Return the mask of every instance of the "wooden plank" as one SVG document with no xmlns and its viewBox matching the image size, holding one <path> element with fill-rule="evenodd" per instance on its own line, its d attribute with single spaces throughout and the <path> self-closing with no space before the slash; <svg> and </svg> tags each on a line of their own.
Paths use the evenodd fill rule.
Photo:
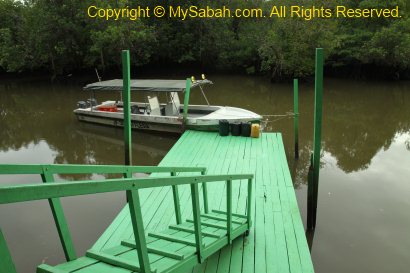
<svg viewBox="0 0 410 273">
<path fill-rule="evenodd" d="M 252 228 L 249 236 L 244 239 L 243 249 L 243 253 L 242 272 L 245 273 L 255 273 L 255 242 L 256 238 L 255 233 L 256 227 L 255 223 L 252 227 Z M 255 139 L 249 138 L 246 144 L 246 148 L 244 153 L 244 157 L 245 157 L 247 161 L 244 165 L 248 167 L 250 172 L 253 172 L 255 175 L 253 186 L 253 198 L 252 215 L 253 223 L 257 222 L 256 221 L 256 198 L 257 194 L 256 189 L 256 185 L 258 181 L 256 179 L 257 175 L 258 175 L 256 170 L 257 162 L 254 158 L 255 158 L 254 154 L 255 148 L 254 150 Z M 271 151 L 267 151 L 268 153 Z"/>
<path fill-rule="evenodd" d="M 300 258 L 296 241 L 292 219 L 289 212 L 289 201 L 287 191 L 286 183 L 283 171 L 281 167 L 282 162 L 281 161 L 281 156 L 279 151 L 280 145 L 277 140 L 276 145 L 275 168 L 279 187 L 279 191 L 282 207 L 282 215 L 286 244 L 289 263 L 290 272 L 295 273 L 302 272 Z"/>
<path fill-rule="evenodd" d="M 7 244 L 1 229 L 0 230 L 0 255 L 1 259 L 0 268 L 0 272 L 15 273 L 17 273 L 15 266 L 11 257 L 11 255 L 7 246 Z"/>
<path fill-rule="evenodd" d="M 198 186 L 197 184 L 191 184 L 191 192 L 192 204 L 193 216 L 194 220 L 192 221 L 194 224 L 196 249 L 197 251 L 196 253 L 198 258 L 198 262 L 201 264 L 204 258 L 202 253 L 203 251 L 202 232 L 201 227 L 202 223 L 200 215 L 199 195 Z"/>
<path fill-rule="evenodd" d="M 69 273 L 69 271 L 65 271 L 61 269 L 54 267 L 51 266 L 46 264 L 42 264 L 37 267 L 36 273 Z M 11 273 L 9 271 L 2 271 L 0 272 L 4 272 Z"/>
<path fill-rule="evenodd" d="M 240 151 L 240 145 L 239 141 L 233 141 L 237 139 L 232 137 L 232 141 L 228 144 L 230 144 L 224 159 L 224 163 L 225 162 L 230 164 L 224 164 L 223 167 L 222 172 L 235 173 L 236 169 L 238 165 L 238 160 L 234 160 L 239 157 Z M 220 252 L 217 272 L 228 272 L 229 270 L 231 259 L 230 255 L 232 250 L 232 245 L 227 245 L 229 246 L 224 247 Z M 228 219 L 229 210 L 228 206 L 229 200 L 229 196 L 221 191 L 222 196 L 221 197 L 221 201 L 218 208 L 220 212 L 220 210 L 225 209 L 226 213 L 225 214 Z M 234 238 L 234 232 L 230 233 L 230 238 L 227 239 L 229 244 Z M 226 191 L 228 191 L 230 187 L 228 181 L 225 185 L 226 187 Z M 239 184 L 235 183 L 235 187 Z M 224 220 L 224 225 L 226 222 Z"/>
<path fill-rule="evenodd" d="M 61 269 L 61 270 L 70 272 L 72 271 L 79 270 L 83 268 L 88 267 L 91 265 L 98 263 L 100 261 L 87 257 L 81 257 L 77 259 L 73 261 L 72 261 L 62 264 L 56 266 L 55 268 Z"/>
<path fill-rule="evenodd" d="M 88 252 L 87 250 L 86 256 L 100 261 L 106 263 L 123 268 L 130 270 L 139 272 L 141 269 L 139 263 L 129 260 L 124 259 L 113 255 L 107 254 L 93 250 L 89 250 Z M 149 271 L 141 271 L 144 272 L 151 272 Z"/>
<path fill-rule="evenodd" d="M 178 260 L 180 260 L 184 259 L 184 255 L 182 255 L 172 252 L 170 252 L 164 249 L 153 247 L 147 246 L 147 249 L 149 253 L 152 253 L 164 256 L 170 258 Z M 125 240 L 120 243 L 123 245 L 132 248 L 136 248 L 136 246 L 135 241 L 127 240 Z"/>
<path fill-rule="evenodd" d="M 195 184 L 206 182 L 210 182 L 214 183 L 225 180 L 236 180 L 252 178 L 254 176 L 250 174 L 237 175 L 234 174 L 230 175 L 210 175 L 202 176 L 170 177 L 166 179 L 162 178 L 142 178 L 138 179 L 134 178 L 81 181 L 75 183 L 63 182 L 52 184 L 33 184 L 6 186 L 0 187 L 0 204 L 4 204 L 53 198 L 73 196 L 100 193 L 121 191 L 170 186 L 174 185 Z"/>
<path fill-rule="evenodd" d="M 271 261 L 267 267 L 267 272 L 282 272 L 286 273 L 290 271 L 289 267 L 287 253 L 287 249 L 281 210 L 279 190 L 277 175 L 277 171 L 275 167 L 267 169 L 269 176 L 270 183 L 268 188 L 271 197 L 269 201 L 266 205 L 268 210 L 267 214 L 272 214 L 272 216 L 268 215 L 268 222 L 267 220 L 268 230 L 272 231 L 272 233 L 268 233 L 267 239 L 275 238 L 275 245 L 268 245 L 267 254 L 271 254 Z M 274 151 L 277 144 L 277 139 L 276 135 L 268 135 L 266 144 L 268 150 Z M 275 156 L 273 155 L 268 157 L 268 162 L 269 166 L 276 166 Z"/>
<path fill-rule="evenodd" d="M 218 216 L 214 215 L 206 214 L 201 214 L 201 218 L 202 217 L 210 219 L 222 221 L 226 221 L 228 219 L 225 217 Z M 243 224 L 247 222 L 246 220 L 237 220 L 233 219 L 232 222 L 233 223 L 239 224 Z"/>
<path fill-rule="evenodd" d="M 234 213 L 232 213 L 232 216 L 235 216 L 239 218 L 247 219 L 248 217 L 245 215 Z M 219 214 L 226 215 L 227 213 L 225 211 L 217 210 L 213 210 L 211 211 Z"/>
<path fill-rule="evenodd" d="M 143 272 L 151 272 L 150 266 L 150 262 L 148 256 L 147 245 L 146 241 L 144 228 L 140 201 L 139 197 L 138 190 L 127 191 L 127 198 L 129 206 L 134 236 L 139 262 L 139 266 Z M 126 268 L 132 270 L 134 269 Z"/>
<path fill-rule="evenodd" d="M 255 177 L 252 186 L 253 194 L 251 202 L 251 214 L 254 224 L 251 228 L 249 236 L 235 239 L 232 245 L 224 248 L 208 258 L 202 265 L 195 267 L 195 273 L 238 272 L 246 273 L 253 272 L 279 272 L 283 273 L 314 272 L 309 252 L 303 232 L 303 228 L 286 159 L 281 134 L 263 133 L 261 138 L 257 139 L 232 137 L 220 137 L 215 133 L 187 131 L 159 165 L 164 166 L 170 166 L 174 164 L 181 166 L 202 166 L 207 167 L 207 174 L 254 173 Z M 146 203 L 149 213 L 143 213 L 144 221 L 149 221 L 150 228 L 159 229 L 174 222 L 173 206 L 170 206 L 172 193 L 170 186 L 148 191 L 144 196 Z M 225 192 L 227 183 L 212 183 L 207 186 L 210 209 L 225 210 L 227 200 Z M 247 180 L 241 180 L 232 184 L 233 196 L 233 210 L 239 215 L 246 212 L 246 204 Z M 190 217 L 192 210 L 189 186 L 179 186 L 181 217 Z M 186 223 L 181 226 L 185 231 L 180 231 L 170 228 L 170 232 L 185 232 L 191 229 L 184 238 L 192 238 L 192 224 Z M 205 230 L 211 234 L 221 234 L 216 228 L 202 226 L 204 243 L 206 238 L 211 239 L 217 239 L 205 236 Z M 160 258 L 155 261 L 163 270 L 170 260 Z M 181 244 L 169 243 L 165 247 L 176 247 L 181 247 Z M 129 225 L 121 234 L 131 234 Z M 221 219 L 206 219 L 212 223 L 218 223 Z M 246 220 L 246 218 L 235 218 L 233 213 L 233 224 L 235 219 L 239 221 Z M 183 272 L 193 265 L 188 263 Z M 192 246 L 185 246 L 181 250 L 190 248 L 192 252 Z M 226 214 L 214 214 L 223 218 Z M 221 221 L 220 225 L 225 225 L 227 221 Z M 153 243 L 161 244 L 160 240 Z M 114 233 L 121 232 L 113 229 Z M 177 265 L 171 264 L 172 269 Z"/>
<path fill-rule="evenodd" d="M 233 241 L 233 244 L 231 250 L 229 270 L 231 272 L 241 272 L 242 270 L 243 251 L 244 237 L 241 236 Z M 237 193 L 238 197 L 236 207 L 236 211 L 240 213 L 240 214 L 245 213 L 245 209 L 247 205 L 245 199 L 248 195 L 248 185 L 247 181 L 241 180 Z M 246 160 L 244 160 L 243 155 L 245 154 L 246 144 L 248 138 L 242 138 L 237 142 L 241 144 L 240 145 L 238 153 L 242 155 L 237 161 L 236 167 L 234 173 L 245 173 L 248 171 L 249 167 Z M 245 221 L 251 223 L 250 214 L 250 210 L 246 212 L 249 213 L 249 219 Z M 242 220 L 244 218 L 236 218 Z"/>
<path fill-rule="evenodd" d="M 226 225 L 224 225 L 212 223 L 208 221 L 201 221 L 200 225 L 205 226 L 212 227 L 220 229 L 224 229 L 225 230 L 227 229 Z M 190 219 L 186 219 L 187 222 L 190 223 L 194 223 L 195 221 Z"/>
<path fill-rule="evenodd" d="M 48 200 L 52 213 L 55 223 L 59 236 L 60 241 L 62 245 L 65 256 L 67 261 L 71 261 L 76 259 L 77 257 L 68 226 L 63 210 L 60 200 L 57 198 L 50 198 Z M 47 167 L 43 167 L 43 172 L 41 175 L 43 183 L 53 183 L 54 179 L 53 175 L 49 171 Z"/>
<path fill-rule="evenodd" d="M 185 244 L 191 246 L 196 246 L 196 245 L 195 241 L 191 240 L 189 240 L 179 237 L 165 234 L 154 232 L 150 232 L 149 231 L 148 236 L 165 240 L 172 242 L 176 242 Z"/>
<path fill-rule="evenodd" d="M 178 225 L 170 225 L 169 228 L 171 229 L 183 231 L 192 233 L 193 235 L 195 232 L 194 228 L 188 228 L 181 225 L 177 226 Z M 204 231 L 202 231 L 202 235 L 214 238 L 220 238 L 223 236 L 220 234 L 212 233 Z"/>
</svg>

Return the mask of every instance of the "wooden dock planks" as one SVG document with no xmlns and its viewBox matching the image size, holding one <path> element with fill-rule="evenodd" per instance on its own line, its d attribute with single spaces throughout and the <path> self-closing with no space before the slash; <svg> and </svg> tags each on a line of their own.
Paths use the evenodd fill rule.
<svg viewBox="0 0 410 273">
<path fill-rule="evenodd" d="M 234 242 L 209 258 L 203 263 L 194 268 L 194 272 L 220 273 L 225 272 L 261 273 L 265 272 L 294 273 L 310 273 L 314 271 L 303 227 L 284 150 L 281 134 L 275 133 L 263 133 L 259 139 L 229 136 L 221 138 L 217 133 L 205 132 L 187 131 L 173 147 L 158 166 L 200 166 L 207 167 L 207 174 L 248 173 L 254 173 L 252 213 L 253 225 L 249 236 L 237 238 Z M 175 224 L 175 217 L 172 200 L 172 191 L 170 187 L 142 190 L 140 192 L 144 224 L 148 231 L 162 230 L 171 224 Z M 96 250 L 104 250 L 119 244 L 123 240 L 132 239 L 132 228 L 127 206 L 126 206 L 92 248 Z M 226 209 L 226 183 L 213 183 L 208 186 L 209 209 Z M 246 180 L 239 183 L 233 183 L 233 207 L 234 211 L 245 215 L 246 209 Z M 180 186 L 179 190 L 182 219 L 192 218 L 192 213 L 189 186 Z M 208 227 L 211 232 L 213 227 Z M 165 174 L 156 174 L 160 176 Z"/>
</svg>

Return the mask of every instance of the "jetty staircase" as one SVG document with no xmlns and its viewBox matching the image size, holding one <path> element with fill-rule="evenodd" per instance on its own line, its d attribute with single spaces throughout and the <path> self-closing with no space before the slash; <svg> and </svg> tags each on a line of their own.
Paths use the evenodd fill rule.
<svg viewBox="0 0 410 273">
<path fill-rule="evenodd" d="M 248 235 L 251 225 L 251 216 L 252 174 L 212 175 L 206 175 L 206 168 L 198 167 L 167 167 L 100 165 L 0 165 L 0 174 L 40 174 L 44 184 L 30 184 L 6 186 L 0 186 L 0 204 L 5 204 L 38 200 L 48 199 L 62 245 L 67 262 L 56 266 L 44 264 L 38 265 L 37 273 L 98 272 L 122 273 L 129 272 L 181 272 L 191 268 L 229 244 L 236 238 L 244 234 Z M 63 197 L 112 192 L 126 191 L 133 233 L 133 239 L 123 239 L 119 245 L 103 250 L 89 249 L 83 257 L 77 257 L 60 200 Z M 140 189 L 163 187 L 172 187 L 176 223 L 161 232 L 145 232 L 142 215 L 139 194 Z M 209 211 L 207 191 L 207 184 L 213 182 L 226 183 L 226 211 L 216 210 Z M 248 186 L 246 215 L 237 214 L 232 211 L 232 183 L 241 180 L 247 180 Z M 121 178 L 111 179 L 80 181 L 62 181 L 56 182 L 54 176 L 58 174 L 121 174 Z M 178 189 L 179 185 L 190 185 L 193 217 L 184 221 L 181 217 L 181 213 Z M 1 229 L 0 230 L 0 273 L 17 273 Z M 136 178 L 132 175 L 136 173 L 161 173 L 165 176 Z M 202 206 L 200 200 L 200 184 L 202 184 Z"/>
</svg>

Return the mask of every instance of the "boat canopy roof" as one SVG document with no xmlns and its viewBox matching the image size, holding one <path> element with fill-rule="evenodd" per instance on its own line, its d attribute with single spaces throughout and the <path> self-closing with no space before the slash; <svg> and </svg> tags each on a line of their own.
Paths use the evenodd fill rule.
<svg viewBox="0 0 410 273">
<path fill-rule="evenodd" d="M 137 80 L 131 80 L 131 86 L 130 84 L 131 91 L 142 91 L 165 92 L 180 92 L 185 91 L 186 87 L 186 80 L 174 80 L 152 79 L 139 79 Z M 112 80 L 97 82 L 86 85 L 83 89 L 85 90 L 100 91 L 123 91 L 123 79 L 115 79 Z M 208 84 L 213 84 L 210 80 L 204 79 L 206 80 L 198 80 L 191 83 L 191 88 L 194 88 L 198 86 Z"/>
</svg>

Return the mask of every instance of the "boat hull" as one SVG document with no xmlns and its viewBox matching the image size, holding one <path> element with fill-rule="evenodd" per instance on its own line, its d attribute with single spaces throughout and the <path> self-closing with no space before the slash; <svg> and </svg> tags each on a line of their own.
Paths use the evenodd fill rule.
<svg viewBox="0 0 410 273">
<path fill-rule="evenodd" d="M 186 129 L 202 131 L 219 131 L 219 121 L 222 119 L 226 119 L 230 122 L 245 122 L 260 123 L 260 116 L 252 112 L 243 109 L 230 107 L 216 107 L 217 110 L 212 113 L 212 114 L 200 116 L 188 116 L 187 122 L 184 124 L 182 116 L 161 116 L 138 114 L 131 114 L 131 128 L 135 130 L 156 131 L 160 132 L 183 133 Z M 115 127 L 123 127 L 123 112 L 112 112 L 93 110 L 90 109 L 92 108 L 80 109 L 73 110 L 79 121 Z M 191 106 L 194 108 L 200 109 L 205 107 L 203 106 Z M 235 112 L 237 116 L 235 117 L 228 114 Z M 242 115 L 238 114 L 242 111 Z"/>
<path fill-rule="evenodd" d="M 160 132 L 183 133 L 182 121 L 180 124 L 172 124 L 153 122 L 131 119 L 131 127 L 133 130 L 156 131 Z M 117 127 L 123 127 L 123 118 L 114 117 L 98 116 L 92 114 L 76 113 L 77 119 L 82 122 L 92 123 L 102 125 Z"/>
</svg>

